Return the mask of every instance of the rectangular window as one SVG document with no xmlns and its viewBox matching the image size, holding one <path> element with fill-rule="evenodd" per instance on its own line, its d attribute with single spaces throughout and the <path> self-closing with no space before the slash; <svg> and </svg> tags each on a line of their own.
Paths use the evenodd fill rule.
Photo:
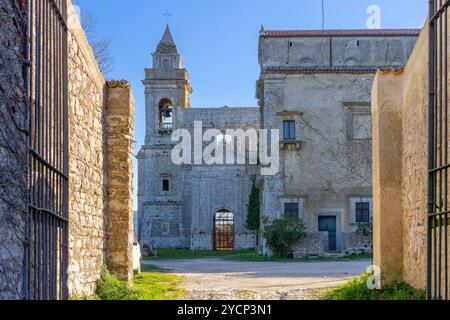
<svg viewBox="0 0 450 320">
<path fill-rule="evenodd" d="M 163 236 L 167 236 L 170 235 L 170 224 L 168 223 L 163 223 L 161 226 L 161 233 Z"/>
<path fill-rule="evenodd" d="M 290 219 L 298 219 L 299 217 L 299 204 L 297 203 L 286 203 L 285 206 L 285 216 Z"/>
<path fill-rule="evenodd" d="M 291 120 L 289 120 L 283 122 L 283 139 L 286 140 L 296 140 L 296 128 L 295 121 Z"/>
<path fill-rule="evenodd" d="M 353 139 L 356 140 L 370 140 L 372 137 L 372 119 L 371 115 L 353 115 Z"/>
<path fill-rule="evenodd" d="M 170 184 L 168 179 L 164 179 L 163 182 L 163 191 L 165 192 L 169 192 L 170 190 Z"/>
<path fill-rule="evenodd" d="M 356 203 L 356 222 L 359 223 L 369 223 L 370 221 L 370 203 L 368 202 L 359 202 L 361 203 Z"/>
</svg>

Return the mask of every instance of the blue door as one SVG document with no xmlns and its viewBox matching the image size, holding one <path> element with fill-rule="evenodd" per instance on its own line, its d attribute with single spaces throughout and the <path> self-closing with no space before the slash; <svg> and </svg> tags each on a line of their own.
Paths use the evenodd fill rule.
<svg viewBox="0 0 450 320">
<path fill-rule="evenodd" d="M 328 232 L 329 243 L 328 248 L 330 252 L 338 250 L 337 249 L 336 233 L 337 231 L 337 223 L 336 216 L 320 216 L 319 219 L 319 232 Z"/>
</svg>

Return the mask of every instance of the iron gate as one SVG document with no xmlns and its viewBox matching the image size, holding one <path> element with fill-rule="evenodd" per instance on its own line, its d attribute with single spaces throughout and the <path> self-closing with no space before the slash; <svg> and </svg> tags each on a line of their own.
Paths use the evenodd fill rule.
<svg viewBox="0 0 450 320">
<path fill-rule="evenodd" d="M 429 205 L 428 228 L 428 263 L 427 278 L 428 299 L 449 300 L 448 262 L 449 248 L 448 224 L 450 211 L 448 194 L 450 165 L 449 160 L 448 127 L 448 57 L 448 8 L 450 4 L 450 0 L 430 0 L 429 8 L 430 14 L 429 22 L 430 30 L 429 52 L 430 56 L 430 75 L 429 79 L 430 93 L 429 124 Z"/>
<path fill-rule="evenodd" d="M 220 251 L 230 251 L 234 250 L 234 217 L 233 213 L 227 210 L 220 210 L 215 214 L 214 219 L 214 246 L 215 250 Z"/>
<path fill-rule="evenodd" d="M 26 299 L 39 300 L 68 299 L 67 282 L 68 248 L 68 132 L 67 43 L 67 0 L 25 0 L 25 10 L 27 38 L 25 44 L 26 81 L 28 100 L 29 136 L 29 202 L 27 222 L 27 237 L 24 261 L 24 294 Z"/>
</svg>

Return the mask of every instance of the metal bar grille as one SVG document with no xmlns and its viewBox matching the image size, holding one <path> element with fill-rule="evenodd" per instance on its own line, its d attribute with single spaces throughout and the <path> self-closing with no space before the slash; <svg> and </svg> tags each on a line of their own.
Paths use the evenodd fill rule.
<svg viewBox="0 0 450 320">
<path fill-rule="evenodd" d="M 68 249 L 68 92 L 67 81 L 68 77 L 67 38 L 67 0 L 26 0 L 27 38 L 25 46 L 26 66 L 27 64 L 26 82 L 28 95 L 29 133 L 29 203 L 27 223 L 27 238 L 24 263 L 24 294 L 26 299 L 35 300 L 55 300 L 68 298 L 67 281 Z"/>
<path fill-rule="evenodd" d="M 430 66 L 429 85 L 430 89 L 429 128 L 429 202 L 428 229 L 427 282 L 428 300 L 449 300 L 449 259 L 449 240 L 448 229 L 450 212 L 448 197 L 449 170 L 450 166 L 449 159 L 448 128 L 449 119 L 448 114 L 448 60 L 449 56 L 448 47 L 448 9 L 450 5 L 450 0 L 429 0 L 429 22 L 430 26 L 429 43 L 429 54 Z"/>
<path fill-rule="evenodd" d="M 230 251 L 234 249 L 234 218 L 233 214 L 229 211 L 220 211 L 216 213 L 214 220 L 214 244 L 215 250 L 220 251 Z"/>
</svg>

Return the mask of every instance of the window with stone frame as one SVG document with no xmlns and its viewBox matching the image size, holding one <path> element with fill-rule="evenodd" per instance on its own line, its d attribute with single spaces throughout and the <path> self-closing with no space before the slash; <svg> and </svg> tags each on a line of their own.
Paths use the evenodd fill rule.
<svg viewBox="0 0 450 320">
<path fill-rule="evenodd" d="M 287 120 L 283 121 L 283 140 L 287 141 L 291 141 L 296 140 L 296 125 L 295 120 Z"/>
<path fill-rule="evenodd" d="M 163 223 L 161 226 L 161 234 L 165 236 L 168 236 L 170 233 L 170 223 Z"/>
<path fill-rule="evenodd" d="M 372 124 L 371 107 L 370 103 L 358 102 L 345 102 L 344 105 L 347 112 L 347 131 L 349 139 L 354 141 L 363 140 L 372 140 Z"/>
<path fill-rule="evenodd" d="M 170 180 L 167 178 L 163 178 L 162 183 L 162 191 L 165 192 L 169 192 L 170 190 Z"/>
<path fill-rule="evenodd" d="M 368 140 L 372 139 L 372 120 L 371 115 L 354 115 L 353 118 L 352 123 L 353 135 L 352 133 L 353 139 L 354 140 Z"/>
<path fill-rule="evenodd" d="M 360 202 L 355 204 L 356 218 L 356 223 L 370 223 L 370 202 Z"/>
<path fill-rule="evenodd" d="M 293 219 L 298 219 L 299 217 L 299 204 L 297 203 L 285 203 L 284 206 L 284 213 L 286 218 Z"/>
</svg>

